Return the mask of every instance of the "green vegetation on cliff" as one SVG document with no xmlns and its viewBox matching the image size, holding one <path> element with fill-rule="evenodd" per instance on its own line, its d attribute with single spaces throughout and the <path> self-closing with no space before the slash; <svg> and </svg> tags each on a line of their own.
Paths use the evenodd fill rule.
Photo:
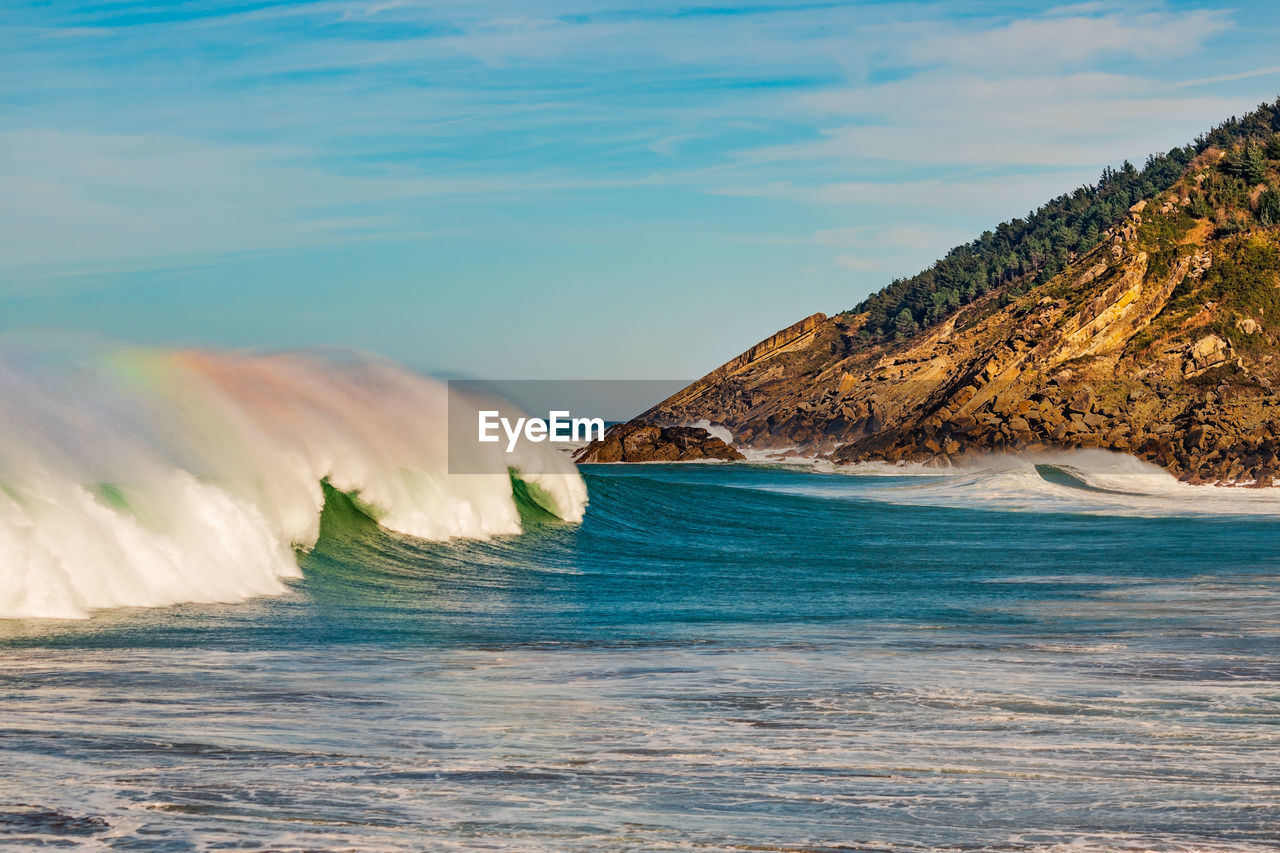
<svg viewBox="0 0 1280 853">
<path fill-rule="evenodd" d="M 1219 234 L 1246 232 L 1255 222 L 1266 226 L 1280 224 L 1280 191 L 1274 178 L 1280 152 L 1280 106 L 1280 99 L 1241 118 L 1232 118 L 1200 137 L 1194 144 L 1149 157 L 1141 170 L 1127 162 L 1118 170 L 1105 169 L 1098 182 L 1053 199 L 1023 219 L 1014 219 L 951 251 L 930 268 L 910 278 L 899 279 L 861 302 L 853 311 L 867 315 L 859 333 L 869 342 L 909 337 L 942 321 L 961 307 L 990 292 L 1021 293 L 1051 279 L 1077 257 L 1098 245 L 1107 231 L 1124 221 L 1130 207 L 1139 201 L 1155 197 L 1176 185 L 1196 156 L 1213 147 L 1227 152 L 1218 167 L 1209 172 L 1190 201 L 1187 213 L 1197 219 L 1211 219 Z"/>
</svg>

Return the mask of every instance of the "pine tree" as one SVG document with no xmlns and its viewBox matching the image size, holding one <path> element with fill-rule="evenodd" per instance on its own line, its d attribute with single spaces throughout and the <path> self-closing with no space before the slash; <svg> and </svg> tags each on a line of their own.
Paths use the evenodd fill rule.
<svg viewBox="0 0 1280 853">
<path fill-rule="evenodd" d="M 914 334 L 920 329 L 912 313 L 909 309 L 904 307 L 899 313 L 894 321 L 894 330 L 897 334 L 906 337 Z"/>
<path fill-rule="evenodd" d="M 1273 187 L 1268 187 L 1261 195 L 1259 199 L 1258 216 L 1263 225 L 1270 226 L 1280 224 L 1280 193 Z"/>
<path fill-rule="evenodd" d="M 1254 186 L 1265 179 L 1266 171 L 1265 157 L 1260 146 L 1250 143 L 1241 149 L 1230 151 L 1224 159 L 1222 168 L 1225 173 L 1240 178 L 1249 186 Z"/>
<path fill-rule="evenodd" d="M 1265 180 L 1266 174 L 1265 156 L 1261 147 L 1255 144 L 1250 144 L 1244 150 L 1242 176 L 1249 186 L 1255 186 Z"/>
</svg>

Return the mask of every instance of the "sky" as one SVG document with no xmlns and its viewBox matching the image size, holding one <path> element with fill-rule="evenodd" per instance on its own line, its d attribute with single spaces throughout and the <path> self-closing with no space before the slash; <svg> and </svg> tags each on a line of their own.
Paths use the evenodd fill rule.
<svg viewBox="0 0 1280 853">
<path fill-rule="evenodd" d="M 1210 126 L 1280 96 L 1280 4 L 1265 2 L 1086 3 L 1068 6 L 1006 2 L 787 2 L 678 4 L 655 0 L 209 2 L 4 2 L 0 4 L 0 330 L 68 330 L 144 344 L 241 348 L 355 347 L 434 373 L 489 378 L 693 378 L 812 312 L 838 313 L 897 277 L 915 273 L 957 244 L 1098 176 L 1102 168 L 1185 143 Z"/>
</svg>

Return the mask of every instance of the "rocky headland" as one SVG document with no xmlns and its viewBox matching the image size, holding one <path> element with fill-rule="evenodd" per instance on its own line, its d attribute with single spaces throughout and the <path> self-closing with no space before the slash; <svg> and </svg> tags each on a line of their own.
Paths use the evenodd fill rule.
<svg viewBox="0 0 1280 853">
<path fill-rule="evenodd" d="M 1139 172 L 1129 167 L 987 234 L 913 279 L 896 282 L 851 311 L 830 318 L 817 313 L 781 330 L 642 415 L 583 454 L 601 462 L 680 457 L 689 449 L 665 438 L 672 428 L 702 420 L 729 428 L 738 446 L 760 449 L 796 448 L 837 461 L 893 460 L 947 463 L 971 453 L 1105 447 L 1151 461 L 1189 483 L 1269 485 L 1280 480 L 1280 178 L 1280 106 L 1279 102 L 1228 123 Z"/>
</svg>

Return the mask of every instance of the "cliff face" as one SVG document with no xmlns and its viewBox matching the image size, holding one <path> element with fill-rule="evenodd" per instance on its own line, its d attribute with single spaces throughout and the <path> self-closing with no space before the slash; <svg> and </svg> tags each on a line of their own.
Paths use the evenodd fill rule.
<svg viewBox="0 0 1280 853">
<path fill-rule="evenodd" d="M 755 367 L 765 360 L 778 354 L 802 350 L 812 341 L 817 331 L 827 320 L 826 314 L 816 313 L 776 333 L 672 396 L 658 405 L 674 407 L 698 398 L 704 393 L 717 387 L 725 380 L 749 367 Z"/>
<path fill-rule="evenodd" d="M 1245 155 L 1208 146 L 1170 189 L 1135 205 L 1095 248 L 1070 262 L 1060 274 L 1029 290 L 997 289 L 952 312 L 942 323 L 896 340 L 867 341 L 865 314 L 813 315 L 752 348 L 636 419 L 654 423 L 689 423 L 702 419 L 729 427 L 738 445 L 759 448 L 798 447 L 842 462 L 868 459 L 946 461 L 977 451 L 1104 447 L 1150 459 L 1188 482 L 1269 482 L 1280 476 L 1280 397 L 1271 390 L 1280 378 L 1280 228 L 1266 211 L 1280 178 L 1280 154 L 1238 180 L 1232 168 Z"/>
</svg>

